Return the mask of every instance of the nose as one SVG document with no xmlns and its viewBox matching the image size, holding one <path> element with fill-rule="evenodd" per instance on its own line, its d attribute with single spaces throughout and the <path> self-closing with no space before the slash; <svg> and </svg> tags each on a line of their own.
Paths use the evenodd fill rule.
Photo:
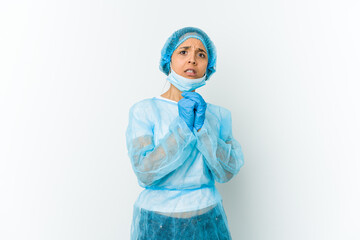
<svg viewBox="0 0 360 240">
<path fill-rule="evenodd" d="M 191 53 L 193 54 L 188 54 L 190 55 L 188 61 L 188 63 L 196 65 L 195 57 L 195 53 Z"/>
</svg>

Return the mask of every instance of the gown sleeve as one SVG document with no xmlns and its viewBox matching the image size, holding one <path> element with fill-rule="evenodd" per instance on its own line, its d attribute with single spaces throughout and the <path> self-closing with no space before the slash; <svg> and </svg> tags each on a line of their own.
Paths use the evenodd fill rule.
<svg viewBox="0 0 360 240">
<path fill-rule="evenodd" d="M 165 176 L 182 165 L 189 156 L 195 147 L 196 142 L 196 138 L 193 133 L 182 119 L 178 116 L 170 123 L 168 132 L 155 146 L 154 139 L 154 124 L 149 118 L 150 114 L 146 114 L 146 108 L 145 108 L 135 104 L 129 111 L 129 123 L 126 132 L 126 140 L 128 152 L 131 161 L 132 167 L 138 179 L 139 185 L 143 187 L 155 185 Z"/>
<path fill-rule="evenodd" d="M 244 163 L 244 158 L 241 145 L 239 143 L 232 135 L 232 123 L 231 112 L 225 108 L 221 108 L 220 111 L 221 118 L 220 127 L 220 133 L 218 138 L 214 128 L 209 123 L 207 117 L 214 117 L 210 114 L 206 117 L 203 125 L 199 132 L 192 130 L 197 139 L 197 147 L 204 157 L 205 162 L 213 175 L 215 180 L 220 183 L 224 183 L 228 181 L 239 172 Z"/>
</svg>

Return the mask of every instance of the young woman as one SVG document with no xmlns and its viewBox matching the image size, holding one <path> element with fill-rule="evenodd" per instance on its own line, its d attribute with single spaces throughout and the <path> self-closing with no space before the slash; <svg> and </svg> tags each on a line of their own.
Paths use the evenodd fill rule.
<svg viewBox="0 0 360 240">
<path fill-rule="evenodd" d="M 142 100 L 134 104 L 129 110 L 129 122 L 126 134 L 128 153 L 140 186 L 145 188 L 139 196 L 134 205 L 131 232 L 131 239 L 135 240 L 192 239 L 200 240 L 225 239 L 232 239 L 228 227 L 227 218 L 222 205 L 222 198 L 215 186 L 215 182 L 224 183 L 230 180 L 237 174 L 244 163 L 241 146 L 232 134 L 232 125 L 231 112 L 227 109 L 211 103 L 207 103 L 195 89 L 205 85 L 210 76 L 215 72 L 216 64 L 216 48 L 206 33 L 197 28 L 186 27 L 174 32 L 167 40 L 161 52 L 160 70 L 165 73 L 170 84 L 168 91 L 159 96 Z"/>
</svg>

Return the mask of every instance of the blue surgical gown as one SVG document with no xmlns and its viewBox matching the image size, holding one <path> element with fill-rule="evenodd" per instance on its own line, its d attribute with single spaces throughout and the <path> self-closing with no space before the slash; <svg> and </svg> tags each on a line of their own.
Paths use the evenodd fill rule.
<svg viewBox="0 0 360 240">
<path fill-rule="evenodd" d="M 232 123 L 231 112 L 227 109 L 207 102 L 204 124 L 198 133 L 195 129 L 190 130 L 178 113 L 178 103 L 161 96 L 157 96 L 136 102 L 130 109 L 128 126 L 126 132 L 126 140 L 129 157 L 140 186 L 144 188 L 138 197 L 133 207 L 133 217 L 131 225 L 131 240 L 148 239 L 231 239 L 226 216 L 222 204 L 222 198 L 215 186 L 215 182 L 224 183 L 233 178 L 244 164 L 244 160 L 241 146 L 232 134 Z"/>
</svg>

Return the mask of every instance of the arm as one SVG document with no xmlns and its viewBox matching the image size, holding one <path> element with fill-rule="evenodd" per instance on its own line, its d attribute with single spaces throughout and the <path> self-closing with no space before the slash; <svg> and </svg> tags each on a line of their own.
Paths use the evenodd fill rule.
<svg viewBox="0 0 360 240">
<path fill-rule="evenodd" d="M 220 137 L 217 136 L 213 128 L 209 123 L 208 119 L 206 117 L 202 128 L 198 131 L 194 130 L 194 134 L 197 139 L 197 144 L 196 146 L 203 155 L 205 160 L 206 164 L 212 173 L 216 181 L 220 183 L 224 183 L 228 181 L 239 172 L 244 163 L 244 159 L 241 146 L 237 140 L 233 138 L 232 131 L 232 122 L 230 110 L 222 110 L 221 112 L 222 118 L 220 128 Z M 209 117 L 213 115 L 206 115 Z"/>
<path fill-rule="evenodd" d="M 157 145 L 154 144 L 153 125 L 151 121 L 149 120 L 144 108 L 135 106 L 130 109 L 129 116 L 129 124 L 126 133 L 126 138 L 129 158 L 130 157 L 133 169 L 142 187 L 155 185 L 157 180 L 159 180 L 174 170 L 181 166 L 193 150 L 196 142 L 196 138 L 182 119 L 178 115 L 169 126 L 169 132 L 161 139 Z"/>
</svg>

